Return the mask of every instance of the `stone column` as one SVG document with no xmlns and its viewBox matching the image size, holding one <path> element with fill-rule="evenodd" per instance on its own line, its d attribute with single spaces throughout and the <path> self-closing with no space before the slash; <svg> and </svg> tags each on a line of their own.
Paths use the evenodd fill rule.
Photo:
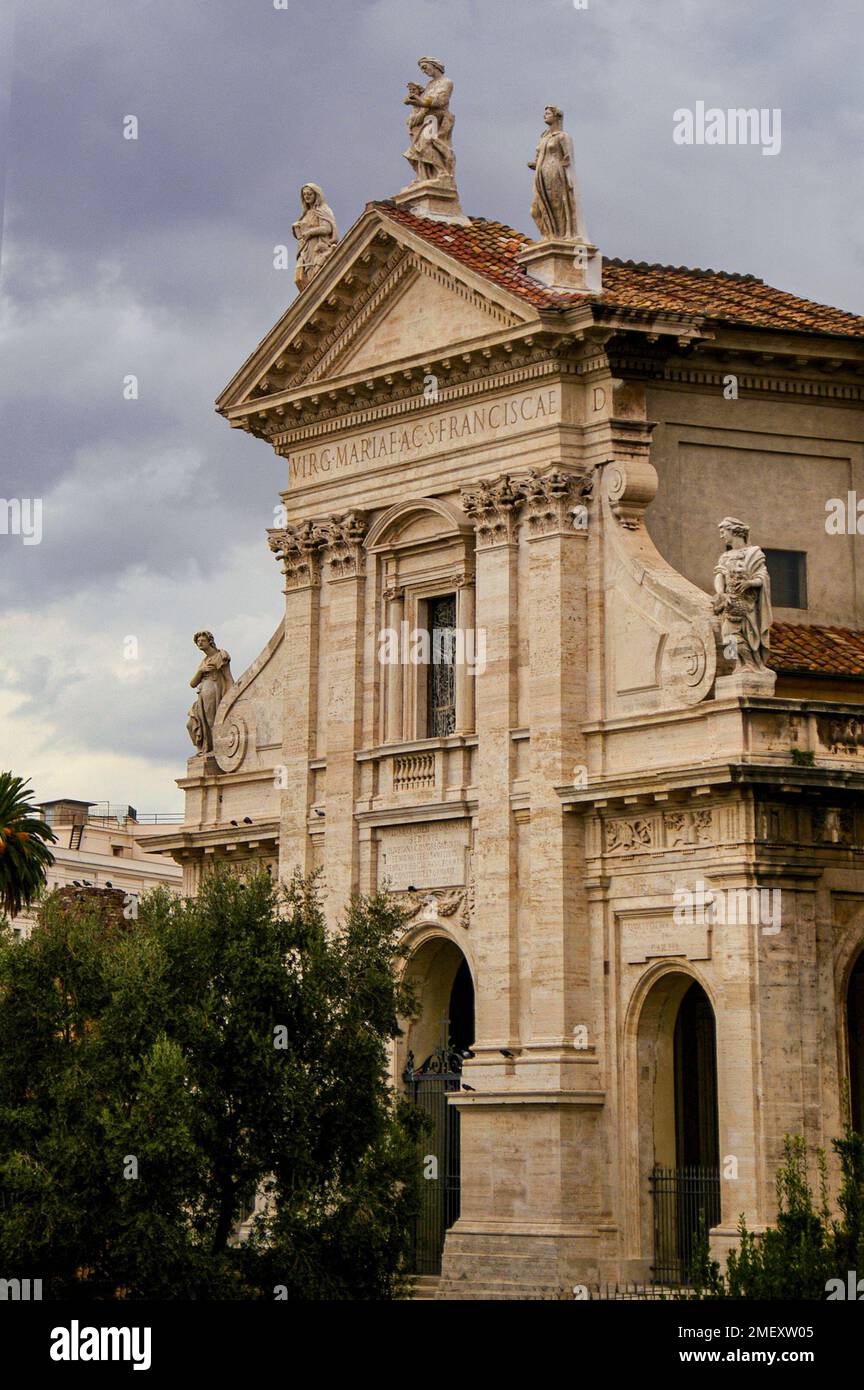
<svg viewBox="0 0 864 1390">
<path fill-rule="evenodd" d="M 390 665 L 386 674 L 387 703 L 386 708 L 386 742 L 396 743 L 404 741 L 403 713 L 402 625 L 404 617 L 404 590 L 396 586 L 386 590 L 384 596 L 387 603 L 388 627 L 396 633 L 396 641 L 399 660 L 396 665 Z"/>
<path fill-rule="evenodd" d="M 353 512 L 327 522 L 325 557 L 329 561 L 328 662 L 326 749 L 326 806 L 324 865 L 327 912 L 331 924 L 343 915 L 351 894 L 359 889 L 358 838 L 354 815 L 358 776 L 355 752 L 361 742 L 363 681 L 363 614 L 365 587 L 365 553 L 362 542 L 366 527 L 360 514 Z"/>
<path fill-rule="evenodd" d="M 458 637 L 457 655 L 459 659 L 456 670 L 455 729 L 456 734 L 474 733 L 475 727 L 475 712 L 474 708 L 475 682 L 473 671 L 469 669 L 468 658 L 475 662 L 478 654 L 475 632 L 475 600 L 474 579 L 470 576 L 459 576 L 456 581 L 457 605 L 456 621 Z"/>
<path fill-rule="evenodd" d="M 486 632 L 486 669 L 476 686 L 476 717 L 479 734 L 477 784 L 478 806 L 474 864 L 476 902 L 472 938 L 476 968 L 475 1054 L 479 1059 L 484 1052 L 500 1065 L 500 1050 L 512 1044 L 518 1019 L 516 939 L 517 837 L 510 806 L 513 750 L 511 732 L 517 720 L 518 674 L 518 620 L 517 605 L 518 511 L 522 501 L 506 476 L 463 492 L 463 506 L 476 529 L 476 627 Z"/>
<path fill-rule="evenodd" d="M 592 1014 L 588 901 L 583 887 L 585 877 L 582 818 L 564 813 L 556 787 L 574 781 L 574 766 L 585 763 L 586 753 L 581 727 L 585 717 L 588 660 L 586 626 L 586 528 L 574 529 L 572 511 L 578 497 L 578 478 L 553 468 L 528 482 L 522 529 L 529 547 L 529 682 L 531 847 L 530 862 L 531 1037 L 526 1043 L 544 1074 L 540 1085 L 564 1080 L 561 1065 L 566 1066 L 568 1085 L 582 1091 L 596 1084 L 596 1022 Z M 579 1028 L 582 1045 L 574 1056 L 574 1028 Z M 586 1028 L 589 1046 L 583 1047 Z"/>
<path fill-rule="evenodd" d="M 308 834 L 308 819 L 314 791 L 314 779 L 309 762 L 316 756 L 319 656 L 320 551 L 323 539 L 319 531 L 307 523 L 269 532 L 269 545 L 282 561 L 285 583 L 284 640 L 288 650 L 283 705 L 283 738 L 281 764 L 275 771 L 280 792 L 279 878 L 289 879 L 296 867 L 307 875 L 313 868 L 312 842 Z"/>
</svg>

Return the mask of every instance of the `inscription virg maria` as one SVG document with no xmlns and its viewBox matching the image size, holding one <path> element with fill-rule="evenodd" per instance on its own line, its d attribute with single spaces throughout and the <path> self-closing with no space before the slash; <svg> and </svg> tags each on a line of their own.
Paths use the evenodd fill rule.
<svg viewBox="0 0 864 1390">
<path fill-rule="evenodd" d="M 465 881 L 466 829 L 458 823 L 427 825 L 399 826 L 382 830 L 379 857 L 379 884 L 383 885 L 386 880 L 393 891 L 403 891 L 410 887 L 421 888 L 437 888 L 463 885 Z"/>
<path fill-rule="evenodd" d="M 331 475 L 377 463 L 416 460 L 452 445 L 489 435 L 496 438 L 518 433 L 520 429 L 543 421 L 559 412 L 559 393 L 557 387 L 548 387 L 486 404 L 474 405 L 414 422 L 366 432 L 340 444 L 333 443 L 289 454 L 289 479 L 293 482 L 313 479 L 321 475 Z"/>
</svg>

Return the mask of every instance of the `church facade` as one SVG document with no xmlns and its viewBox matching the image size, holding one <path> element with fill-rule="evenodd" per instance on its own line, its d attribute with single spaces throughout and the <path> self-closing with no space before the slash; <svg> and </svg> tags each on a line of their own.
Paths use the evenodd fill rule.
<svg viewBox="0 0 864 1390">
<path fill-rule="evenodd" d="M 424 1252 L 440 1298 L 555 1297 L 598 1281 L 682 1278 L 696 1209 L 706 1215 L 715 1252 L 731 1244 L 741 1213 L 754 1231 L 773 1220 L 775 1175 L 786 1132 L 828 1149 L 847 1117 L 864 1126 L 864 575 L 853 494 L 864 496 L 864 319 L 799 299 L 748 276 L 603 259 L 584 234 L 580 211 L 555 225 L 570 156 L 557 108 L 548 108 L 535 179 L 539 239 L 461 212 L 448 151 L 412 113 L 416 181 L 393 200 L 369 204 L 341 241 L 316 185 L 302 240 L 323 205 L 334 234 L 298 280 L 301 292 L 216 402 L 228 424 L 256 436 L 280 458 L 284 515 L 268 536 L 285 616 L 262 654 L 219 698 L 210 737 L 187 765 L 185 823 L 147 841 L 182 863 L 188 893 L 212 861 L 265 862 L 280 876 L 320 867 L 334 924 L 351 894 L 386 886 L 407 906 L 406 965 L 422 1002 L 394 1055 L 394 1086 L 446 1072 L 451 1177 L 459 1171 L 457 1200 L 441 1207 Z M 444 65 L 423 59 L 440 107 Z"/>
</svg>

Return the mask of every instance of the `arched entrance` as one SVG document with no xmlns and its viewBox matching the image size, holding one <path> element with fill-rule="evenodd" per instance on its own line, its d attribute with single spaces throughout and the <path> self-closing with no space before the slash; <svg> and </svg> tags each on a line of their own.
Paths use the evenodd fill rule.
<svg viewBox="0 0 864 1390">
<path fill-rule="evenodd" d="M 652 1252 L 651 1267 L 654 1279 L 671 1283 L 686 1282 L 701 1224 L 708 1230 L 720 1221 L 719 1128 L 718 1124 L 716 1031 L 713 1009 L 704 988 L 691 975 L 675 970 L 662 974 L 649 991 L 642 1008 L 638 1027 L 640 1188 L 642 1199 L 644 1248 Z"/>
<path fill-rule="evenodd" d="M 458 1219 L 460 1203 L 459 1111 L 448 1104 L 447 1095 L 460 1088 L 462 1063 L 474 1039 L 474 989 L 469 965 L 463 953 L 447 935 L 437 933 L 424 940 L 411 955 L 406 972 L 417 993 L 420 1010 L 407 1029 L 407 1053 L 402 1078 L 408 1094 L 428 1118 L 429 1127 L 421 1142 L 423 1172 L 422 1205 L 413 1236 L 413 1272 L 422 1275 L 439 1274 L 446 1230 Z"/>
<path fill-rule="evenodd" d="M 859 1133 L 864 1132 L 864 950 L 861 951 L 850 976 L 847 994 L 847 1030 L 849 1065 L 850 1105 L 850 1118 L 853 1129 Z"/>
</svg>

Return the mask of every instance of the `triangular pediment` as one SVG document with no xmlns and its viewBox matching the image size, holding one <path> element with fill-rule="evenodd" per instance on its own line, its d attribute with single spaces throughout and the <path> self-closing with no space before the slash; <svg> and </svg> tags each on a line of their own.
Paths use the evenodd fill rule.
<svg viewBox="0 0 864 1390">
<path fill-rule="evenodd" d="M 217 401 L 217 408 L 231 418 L 242 416 L 252 407 L 287 401 L 308 388 L 442 354 L 525 325 L 536 318 L 531 306 L 462 266 L 371 206 L 238 372 Z"/>
</svg>

